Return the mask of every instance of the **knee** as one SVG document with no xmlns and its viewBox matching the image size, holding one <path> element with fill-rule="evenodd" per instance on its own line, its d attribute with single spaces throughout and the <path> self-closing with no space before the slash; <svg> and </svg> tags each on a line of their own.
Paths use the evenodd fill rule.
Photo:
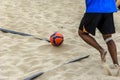
<svg viewBox="0 0 120 80">
<path fill-rule="evenodd" d="M 88 35 L 88 33 L 81 31 L 83 30 L 78 30 L 78 33 L 80 37 L 83 37 L 84 35 Z"/>
<path fill-rule="evenodd" d="M 113 40 L 112 37 L 112 35 L 110 34 L 106 34 L 108 35 L 103 35 L 103 37 L 106 43 L 108 43 L 108 42 Z"/>
<path fill-rule="evenodd" d="M 81 36 L 82 34 L 81 30 L 78 30 L 78 35 Z"/>
</svg>

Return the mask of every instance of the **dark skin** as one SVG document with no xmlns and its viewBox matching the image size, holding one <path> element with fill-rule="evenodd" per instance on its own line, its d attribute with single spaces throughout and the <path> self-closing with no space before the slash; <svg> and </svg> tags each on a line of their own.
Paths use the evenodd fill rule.
<svg viewBox="0 0 120 80">
<path fill-rule="evenodd" d="M 108 48 L 108 50 L 111 56 L 113 63 L 114 64 L 115 64 L 119 65 L 117 57 L 117 50 L 115 42 L 112 40 L 110 40 L 110 41 L 106 43 Z M 103 35 L 104 40 L 110 37 L 112 37 L 112 34 L 105 34 L 107 35 Z"/>
<path fill-rule="evenodd" d="M 97 42 L 93 37 L 89 35 L 89 33 L 81 31 L 80 29 L 78 32 L 78 33 L 81 38 L 87 43 L 99 51 L 101 56 L 101 61 L 104 62 L 106 61 L 106 57 L 105 59 L 107 51 L 104 50 Z M 107 44 L 108 50 L 111 56 L 113 63 L 114 64 L 115 64 L 119 65 L 117 55 L 117 51 L 115 43 L 113 40 L 111 40 L 106 43 Z M 112 34 L 102 34 L 104 40 L 110 37 L 112 37 Z"/>
</svg>

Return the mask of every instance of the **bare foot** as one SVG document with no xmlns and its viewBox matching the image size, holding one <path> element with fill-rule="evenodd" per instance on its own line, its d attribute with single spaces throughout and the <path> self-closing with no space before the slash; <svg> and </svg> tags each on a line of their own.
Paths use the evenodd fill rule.
<svg viewBox="0 0 120 80">
<path fill-rule="evenodd" d="M 102 63 L 106 62 L 106 57 L 107 51 L 103 50 L 101 52 L 100 50 L 101 58 Z"/>
</svg>

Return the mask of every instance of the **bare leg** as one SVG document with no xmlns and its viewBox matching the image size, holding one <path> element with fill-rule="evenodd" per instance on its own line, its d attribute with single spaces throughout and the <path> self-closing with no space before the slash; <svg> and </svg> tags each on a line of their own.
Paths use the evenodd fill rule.
<svg viewBox="0 0 120 80">
<path fill-rule="evenodd" d="M 111 40 L 106 43 L 110 54 L 113 62 L 113 64 L 115 64 L 119 65 L 117 55 L 117 51 L 116 46 L 113 40 Z M 106 34 L 108 35 L 103 35 L 103 38 L 106 39 L 110 37 L 112 37 L 112 35 L 110 34 Z"/>
<path fill-rule="evenodd" d="M 105 62 L 106 61 L 105 57 L 107 52 L 96 42 L 96 40 L 87 33 L 84 32 L 80 30 L 78 32 L 80 37 L 87 43 L 96 49 L 100 52 L 102 62 Z"/>
</svg>

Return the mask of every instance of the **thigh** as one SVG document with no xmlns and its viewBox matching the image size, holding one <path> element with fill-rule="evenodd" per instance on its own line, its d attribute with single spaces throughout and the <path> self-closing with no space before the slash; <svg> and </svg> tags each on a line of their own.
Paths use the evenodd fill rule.
<svg viewBox="0 0 120 80">
<path fill-rule="evenodd" d="M 104 40 L 108 38 L 112 37 L 112 34 L 104 34 L 102 35 Z"/>
<path fill-rule="evenodd" d="M 110 34 L 115 33 L 115 29 L 113 17 L 113 13 L 104 13 L 102 16 L 102 18 L 99 23 L 98 26 L 98 28 L 102 34 Z"/>
<path fill-rule="evenodd" d="M 93 34 L 91 35 L 95 35 L 96 28 L 100 20 L 101 16 L 101 14 L 97 13 L 85 13 L 82 19 L 80 24 L 79 29 L 82 31 L 86 30 L 87 32 Z"/>
</svg>

